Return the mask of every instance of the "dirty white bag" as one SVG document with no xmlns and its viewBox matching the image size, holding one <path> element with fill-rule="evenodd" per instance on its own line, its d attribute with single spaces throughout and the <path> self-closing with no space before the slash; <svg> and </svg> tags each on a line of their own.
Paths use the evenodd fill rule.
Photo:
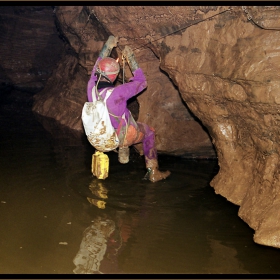
<svg viewBox="0 0 280 280">
<path fill-rule="evenodd" d="M 101 92 L 98 99 L 96 99 L 95 90 L 95 86 L 92 93 L 93 102 L 85 102 L 82 112 L 82 120 L 86 135 L 89 142 L 94 147 L 99 151 L 103 152 L 107 152 L 111 151 L 115 149 L 119 146 L 119 140 L 114 128 L 112 125 L 107 107 L 106 102 L 114 89 L 107 90 L 104 100 L 101 97 L 101 95 L 105 89 Z"/>
</svg>

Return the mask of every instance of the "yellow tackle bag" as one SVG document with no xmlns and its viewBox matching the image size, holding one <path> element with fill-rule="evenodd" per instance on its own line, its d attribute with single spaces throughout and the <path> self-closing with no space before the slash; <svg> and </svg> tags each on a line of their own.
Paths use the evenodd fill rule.
<svg viewBox="0 0 280 280">
<path fill-rule="evenodd" d="M 92 171 L 93 175 L 97 177 L 99 179 L 105 179 L 108 177 L 109 169 L 109 159 L 108 155 L 104 154 L 103 152 L 97 151 L 92 155 Z"/>
</svg>

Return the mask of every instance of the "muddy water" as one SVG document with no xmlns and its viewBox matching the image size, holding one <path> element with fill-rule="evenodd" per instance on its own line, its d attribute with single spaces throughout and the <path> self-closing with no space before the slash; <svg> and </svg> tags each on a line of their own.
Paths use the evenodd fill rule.
<svg viewBox="0 0 280 280">
<path fill-rule="evenodd" d="M 131 160 L 127 165 L 118 164 L 116 152 L 109 153 L 110 163 L 109 177 L 104 181 L 93 178 L 90 171 L 91 157 L 94 150 L 83 137 L 79 138 L 62 128 L 58 128 L 50 121 L 45 122 L 43 126 L 30 111 L 30 103 L 25 104 L 19 103 L 10 104 L 6 102 L 1 104 L 0 169 L 0 273 L 25 274 L 121 273 L 128 274 L 137 273 L 181 273 L 263 273 L 267 274 L 280 272 L 280 250 L 255 244 L 252 240 L 253 232 L 237 215 L 238 207 L 227 202 L 225 198 L 215 194 L 209 183 L 218 170 L 216 160 L 190 160 L 163 156 L 159 157 L 161 169 L 169 169 L 173 175 L 165 181 L 153 183 L 142 180 L 145 171 L 143 159 L 131 149 Z"/>
</svg>

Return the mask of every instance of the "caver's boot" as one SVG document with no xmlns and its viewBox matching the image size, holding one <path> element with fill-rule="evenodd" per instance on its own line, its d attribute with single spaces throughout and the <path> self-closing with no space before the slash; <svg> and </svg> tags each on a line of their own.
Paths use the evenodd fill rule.
<svg viewBox="0 0 280 280">
<path fill-rule="evenodd" d="M 129 162 L 129 147 L 119 147 L 118 154 L 118 159 L 120 163 L 125 164 Z"/>
<path fill-rule="evenodd" d="M 167 178 L 171 173 L 171 172 L 167 170 L 166 172 L 159 171 L 158 166 L 158 160 L 156 159 L 148 159 L 147 157 L 145 158 L 146 162 L 147 172 L 144 178 L 144 179 L 149 180 L 152 182 L 156 182 Z"/>
</svg>

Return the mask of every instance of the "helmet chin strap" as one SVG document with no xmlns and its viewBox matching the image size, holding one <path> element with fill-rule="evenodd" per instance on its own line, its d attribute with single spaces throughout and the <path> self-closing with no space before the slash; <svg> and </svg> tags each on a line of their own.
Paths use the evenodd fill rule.
<svg viewBox="0 0 280 280">
<path fill-rule="evenodd" d="M 118 74 L 119 72 L 119 70 L 111 72 L 106 72 L 106 73 L 98 68 L 97 67 L 96 72 L 104 78 L 109 82 L 112 84 L 114 83 L 109 79 L 110 78 L 106 75 Z"/>
<path fill-rule="evenodd" d="M 113 82 L 105 75 L 100 75 L 101 77 L 106 79 L 109 83 L 113 84 Z"/>
<path fill-rule="evenodd" d="M 99 74 L 99 78 L 98 83 L 99 81 L 101 77 L 101 76 L 111 83 L 112 83 L 110 79 L 109 79 L 105 73 L 98 68 L 97 68 L 96 72 Z"/>
</svg>

